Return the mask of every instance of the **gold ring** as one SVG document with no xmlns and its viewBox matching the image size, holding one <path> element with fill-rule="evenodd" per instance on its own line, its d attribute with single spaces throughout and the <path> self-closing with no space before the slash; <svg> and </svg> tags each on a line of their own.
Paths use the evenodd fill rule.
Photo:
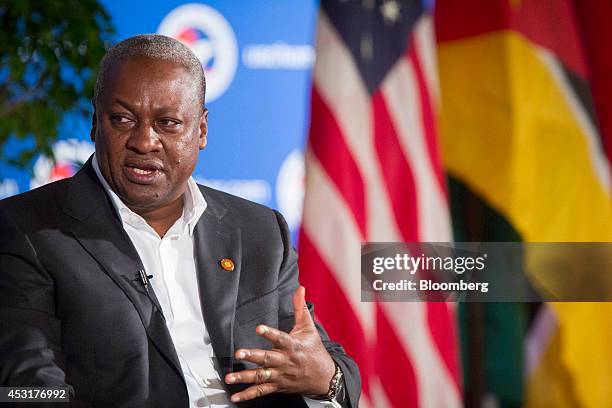
<svg viewBox="0 0 612 408">
<path fill-rule="evenodd" d="M 271 379 L 272 373 L 270 370 L 266 369 L 264 369 L 265 379 L 265 381 L 269 381 Z"/>
</svg>

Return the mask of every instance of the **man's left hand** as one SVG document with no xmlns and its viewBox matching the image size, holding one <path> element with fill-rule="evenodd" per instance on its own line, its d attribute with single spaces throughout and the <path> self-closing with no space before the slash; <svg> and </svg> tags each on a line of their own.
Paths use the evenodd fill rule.
<svg viewBox="0 0 612 408">
<path fill-rule="evenodd" d="M 293 304 L 296 324 L 293 329 L 288 333 L 260 324 L 256 329 L 257 334 L 269 340 L 274 346 L 273 350 L 251 349 L 240 349 L 236 351 L 235 358 L 258 364 L 260 368 L 250 369 L 228 374 L 224 379 L 228 384 L 245 383 L 253 383 L 254 385 L 241 392 L 232 395 L 231 400 L 235 402 L 249 400 L 276 392 L 300 394 L 307 396 L 317 396 L 324 395 L 328 392 L 331 379 L 335 371 L 335 364 L 323 344 L 305 302 L 305 287 L 299 287 L 293 297 Z"/>
</svg>

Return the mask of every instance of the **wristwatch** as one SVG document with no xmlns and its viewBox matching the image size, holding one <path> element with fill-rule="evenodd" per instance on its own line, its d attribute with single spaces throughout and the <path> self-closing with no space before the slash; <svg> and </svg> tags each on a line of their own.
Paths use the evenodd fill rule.
<svg viewBox="0 0 612 408">
<path fill-rule="evenodd" d="M 334 400 L 341 404 L 343 403 L 344 397 L 344 380 L 343 373 L 339 365 L 334 361 L 335 367 L 335 372 L 330 381 L 329 391 L 324 395 L 310 398 L 317 400 L 323 400 L 330 401 Z"/>
</svg>

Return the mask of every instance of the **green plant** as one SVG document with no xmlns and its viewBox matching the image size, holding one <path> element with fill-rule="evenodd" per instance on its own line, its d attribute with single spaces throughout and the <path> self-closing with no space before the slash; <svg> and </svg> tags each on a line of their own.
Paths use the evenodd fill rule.
<svg viewBox="0 0 612 408">
<path fill-rule="evenodd" d="M 28 0 L 5 0 L 0 5 L 0 103 L 0 160 L 26 169 L 37 154 L 42 153 L 52 156 L 51 145 L 58 137 L 58 127 L 66 115 L 89 115 L 95 77 L 95 69 L 102 57 L 114 31 L 109 15 L 96 0 L 56 0 L 52 1 Z M 8 141 L 13 138 L 30 140 L 18 154 L 8 156 L 5 148 Z"/>
</svg>

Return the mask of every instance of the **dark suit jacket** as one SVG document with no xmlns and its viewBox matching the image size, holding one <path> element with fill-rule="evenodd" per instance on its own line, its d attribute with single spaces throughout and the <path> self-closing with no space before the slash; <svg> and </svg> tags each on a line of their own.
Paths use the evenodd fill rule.
<svg viewBox="0 0 612 408">
<path fill-rule="evenodd" d="M 93 170 L 90 160 L 75 176 L 0 202 L 0 386 L 70 386 L 76 400 L 86 405 L 106 407 L 181 407 L 188 405 L 188 394 L 175 349 L 151 286 L 148 294 L 137 275 L 142 263 Z M 208 206 L 195 228 L 196 260 L 203 315 L 219 365 L 221 378 L 228 372 L 244 369 L 245 365 L 233 360 L 236 348 L 270 348 L 269 343 L 255 334 L 256 325 L 262 323 L 288 331 L 294 326 L 292 296 L 298 285 L 297 257 L 289 242 L 288 229 L 281 215 L 265 207 L 206 187 L 200 187 Z M 318 327 L 326 348 L 343 370 L 350 406 L 357 407 L 360 390 L 359 369 L 338 344 L 331 342 L 323 329 Z M 242 406 L 283 407 L 306 406 L 299 395 L 274 394 Z M 225 271 L 218 263 L 223 257 L 232 259 L 236 266 L 234 271 Z M 240 388 L 231 386 L 230 393 Z"/>
</svg>

